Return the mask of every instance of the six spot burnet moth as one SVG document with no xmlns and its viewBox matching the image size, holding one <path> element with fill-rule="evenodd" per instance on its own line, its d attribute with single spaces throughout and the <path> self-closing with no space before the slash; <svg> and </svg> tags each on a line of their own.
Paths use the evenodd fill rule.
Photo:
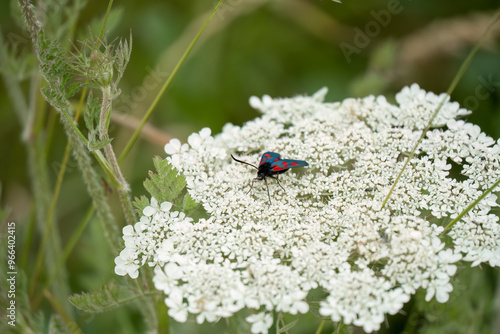
<svg viewBox="0 0 500 334">
<path fill-rule="evenodd" d="M 279 186 L 285 191 L 280 182 L 277 176 L 287 171 L 291 168 L 308 166 L 308 162 L 299 160 L 280 159 L 280 154 L 272 152 L 266 152 L 262 155 L 258 168 L 254 165 L 237 159 L 231 155 L 232 159 L 237 162 L 245 164 L 253 167 L 258 170 L 256 178 L 252 181 L 251 186 L 249 193 L 251 191 L 254 182 L 264 180 L 266 185 L 269 200 L 269 204 L 271 204 L 271 200 L 268 186 L 266 178 L 268 177 L 277 180 Z"/>
</svg>

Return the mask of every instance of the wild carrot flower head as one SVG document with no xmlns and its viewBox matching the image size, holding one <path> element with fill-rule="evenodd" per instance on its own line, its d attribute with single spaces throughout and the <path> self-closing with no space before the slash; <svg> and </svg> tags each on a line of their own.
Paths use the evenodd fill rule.
<svg viewBox="0 0 500 334">
<path fill-rule="evenodd" d="M 199 323 L 228 317 L 245 308 L 252 314 L 247 317 L 253 333 L 266 333 L 272 324 L 272 311 L 294 314 L 307 312 L 318 304 L 308 301 L 309 291 L 319 289 L 326 295 L 319 305 L 319 313 L 332 319 L 361 327 L 368 332 L 378 330 L 386 314 L 396 314 L 418 289 L 426 289 L 426 300 L 447 301 L 452 290 L 451 280 L 459 260 L 500 266 L 500 230 L 497 216 L 490 213 L 497 204 L 495 195 L 490 195 L 464 217 L 448 234 L 452 244 L 445 244 L 442 237 L 443 227 L 500 177 L 500 147 L 476 126 L 457 119 L 470 113 L 454 102 L 446 102 L 405 171 L 386 206 L 381 210 L 382 203 L 402 167 L 407 153 L 412 149 L 443 97 L 422 90 L 415 84 L 396 94 L 397 105 L 390 104 L 383 96 L 344 100 L 339 103 L 323 103 L 326 88 L 309 97 L 300 96 L 286 99 L 250 98 L 250 105 L 262 112 L 262 116 L 241 126 L 227 124 L 216 137 L 206 128 L 190 136 L 186 145 L 175 139 L 165 146 L 168 161 L 185 177 L 190 195 L 205 208 L 208 217 L 196 221 L 174 210 L 169 202 L 159 203 L 153 198 L 137 225 L 124 227 L 125 248 L 116 261 L 116 274 L 137 277 L 139 267 L 145 264 L 155 267 L 154 283 L 157 289 L 165 292 L 170 316 L 183 323 L 191 313 Z M 306 160 L 309 167 L 279 175 L 285 192 L 272 179 L 268 180 L 272 204 L 268 203 L 265 184 L 256 182 L 251 192 L 247 193 L 256 172 L 254 168 L 232 161 L 230 154 L 255 165 L 264 151 L 279 152 L 283 158 Z M 453 165 L 461 168 L 461 178 L 449 172 Z"/>
</svg>

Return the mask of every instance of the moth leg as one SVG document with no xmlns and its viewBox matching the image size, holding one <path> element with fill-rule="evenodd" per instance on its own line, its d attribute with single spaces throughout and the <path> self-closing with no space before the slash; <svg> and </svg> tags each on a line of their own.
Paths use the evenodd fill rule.
<svg viewBox="0 0 500 334">
<path fill-rule="evenodd" d="M 272 178 L 276 180 L 278 184 L 281 188 L 282 190 L 286 192 L 286 191 L 281 184 L 280 180 L 279 180 L 278 176 L 269 176 Z"/>
<path fill-rule="evenodd" d="M 266 178 L 264 178 L 265 184 L 266 184 L 267 192 L 269 200 L 269 205 L 271 205 L 271 200 L 269 190 L 268 184 Z"/>
<path fill-rule="evenodd" d="M 253 185 L 255 181 L 259 180 L 258 178 L 254 178 L 251 183 L 250 185 L 250 189 L 249 190 L 246 194 L 248 195 L 251 191 L 253 189 Z"/>
</svg>

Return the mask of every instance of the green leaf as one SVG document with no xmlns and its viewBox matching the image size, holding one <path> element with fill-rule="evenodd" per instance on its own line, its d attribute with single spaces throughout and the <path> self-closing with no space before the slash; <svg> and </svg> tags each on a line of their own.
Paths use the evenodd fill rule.
<svg viewBox="0 0 500 334">
<path fill-rule="evenodd" d="M 68 99 L 75 95 L 79 90 L 81 86 L 81 84 L 79 83 L 73 83 L 69 85 L 66 91 L 66 98 Z"/>
<path fill-rule="evenodd" d="M 99 113 L 100 111 L 99 98 L 94 98 L 91 90 L 88 95 L 87 102 L 87 112 L 84 113 L 84 118 L 86 126 L 89 131 L 94 131 L 92 130 L 96 129 L 95 124 L 99 123 Z"/>
<path fill-rule="evenodd" d="M 197 209 L 199 205 L 199 204 L 192 199 L 189 193 L 186 193 L 184 197 L 183 196 L 182 207 L 182 211 L 187 214 Z"/>
<path fill-rule="evenodd" d="M 101 149 L 105 146 L 112 142 L 113 138 L 109 138 L 111 139 L 103 140 L 89 140 L 88 147 L 90 151 L 100 150 Z"/>
<path fill-rule="evenodd" d="M 117 307 L 122 303 L 119 299 L 119 295 L 123 289 L 112 284 L 105 286 L 99 291 L 95 291 L 87 293 L 77 294 L 73 295 L 68 298 L 71 304 L 83 311 L 91 313 L 99 313 L 113 309 Z"/>
<path fill-rule="evenodd" d="M 44 90 L 46 91 L 45 95 L 50 103 L 57 107 L 59 107 L 67 104 L 67 98 L 73 95 L 79 89 L 80 85 L 76 83 L 70 84 L 73 77 L 73 71 L 69 65 L 65 56 L 65 51 L 57 41 L 45 39 L 43 30 L 40 32 L 38 42 L 39 48 L 40 69 L 49 86 Z"/>
<path fill-rule="evenodd" d="M 114 65 L 117 71 L 117 77 L 114 83 L 116 86 L 121 79 L 124 73 L 131 56 L 132 46 L 132 36 L 130 33 L 130 41 L 124 40 L 120 41 L 116 50 L 114 60 Z"/>
<path fill-rule="evenodd" d="M 157 156 L 153 160 L 157 173 L 150 172 L 148 180 L 144 181 L 144 185 L 147 191 L 161 203 L 167 201 L 171 202 L 177 198 L 186 185 L 186 182 L 183 176 L 179 175 L 177 171 L 169 164 L 167 160 L 164 160 Z"/>
<path fill-rule="evenodd" d="M 156 171 L 157 173 L 149 172 L 149 179 L 144 181 L 144 186 L 151 196 L 155 198 L 160 203 L 167 201 L 173 203 L 174 207 L 178 210 L 188 214 L 194 212 L 200 205 L 194 201 L 188 193 L 186 187 L 186 180 L 177 170 L 170 165 L 168 161 L 157 156 L 153 160 Z M 136 202 L 136 206 L 141 210 L 145 207 L 142 198 L 140 203 L 137 199 Z"/>
<path fill-rule="evenodd" d="M 142 213 L 145 208 L 150 205 L 149 197 L 148 199 L 146 196 L 142 195 L 140 198 L 136 197 L 133 203 L 133 205 L 138 209 L 136 210 L 140 213 Z"/>
</svg>

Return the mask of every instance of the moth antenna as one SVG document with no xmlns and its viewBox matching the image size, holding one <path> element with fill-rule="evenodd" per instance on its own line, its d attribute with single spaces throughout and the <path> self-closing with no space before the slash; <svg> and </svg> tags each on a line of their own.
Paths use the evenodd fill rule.
<svg viewBox="0 0 500 334">
<path fill-rule="evenodd" d="M 242 161 L 237 159 L 231 154 L 232 159 L 236 161 L 237 162 L 245 164 L 251 166 L 256 169 L 258 170 L 259 168 L 252 164 Z"/>
</svg>

